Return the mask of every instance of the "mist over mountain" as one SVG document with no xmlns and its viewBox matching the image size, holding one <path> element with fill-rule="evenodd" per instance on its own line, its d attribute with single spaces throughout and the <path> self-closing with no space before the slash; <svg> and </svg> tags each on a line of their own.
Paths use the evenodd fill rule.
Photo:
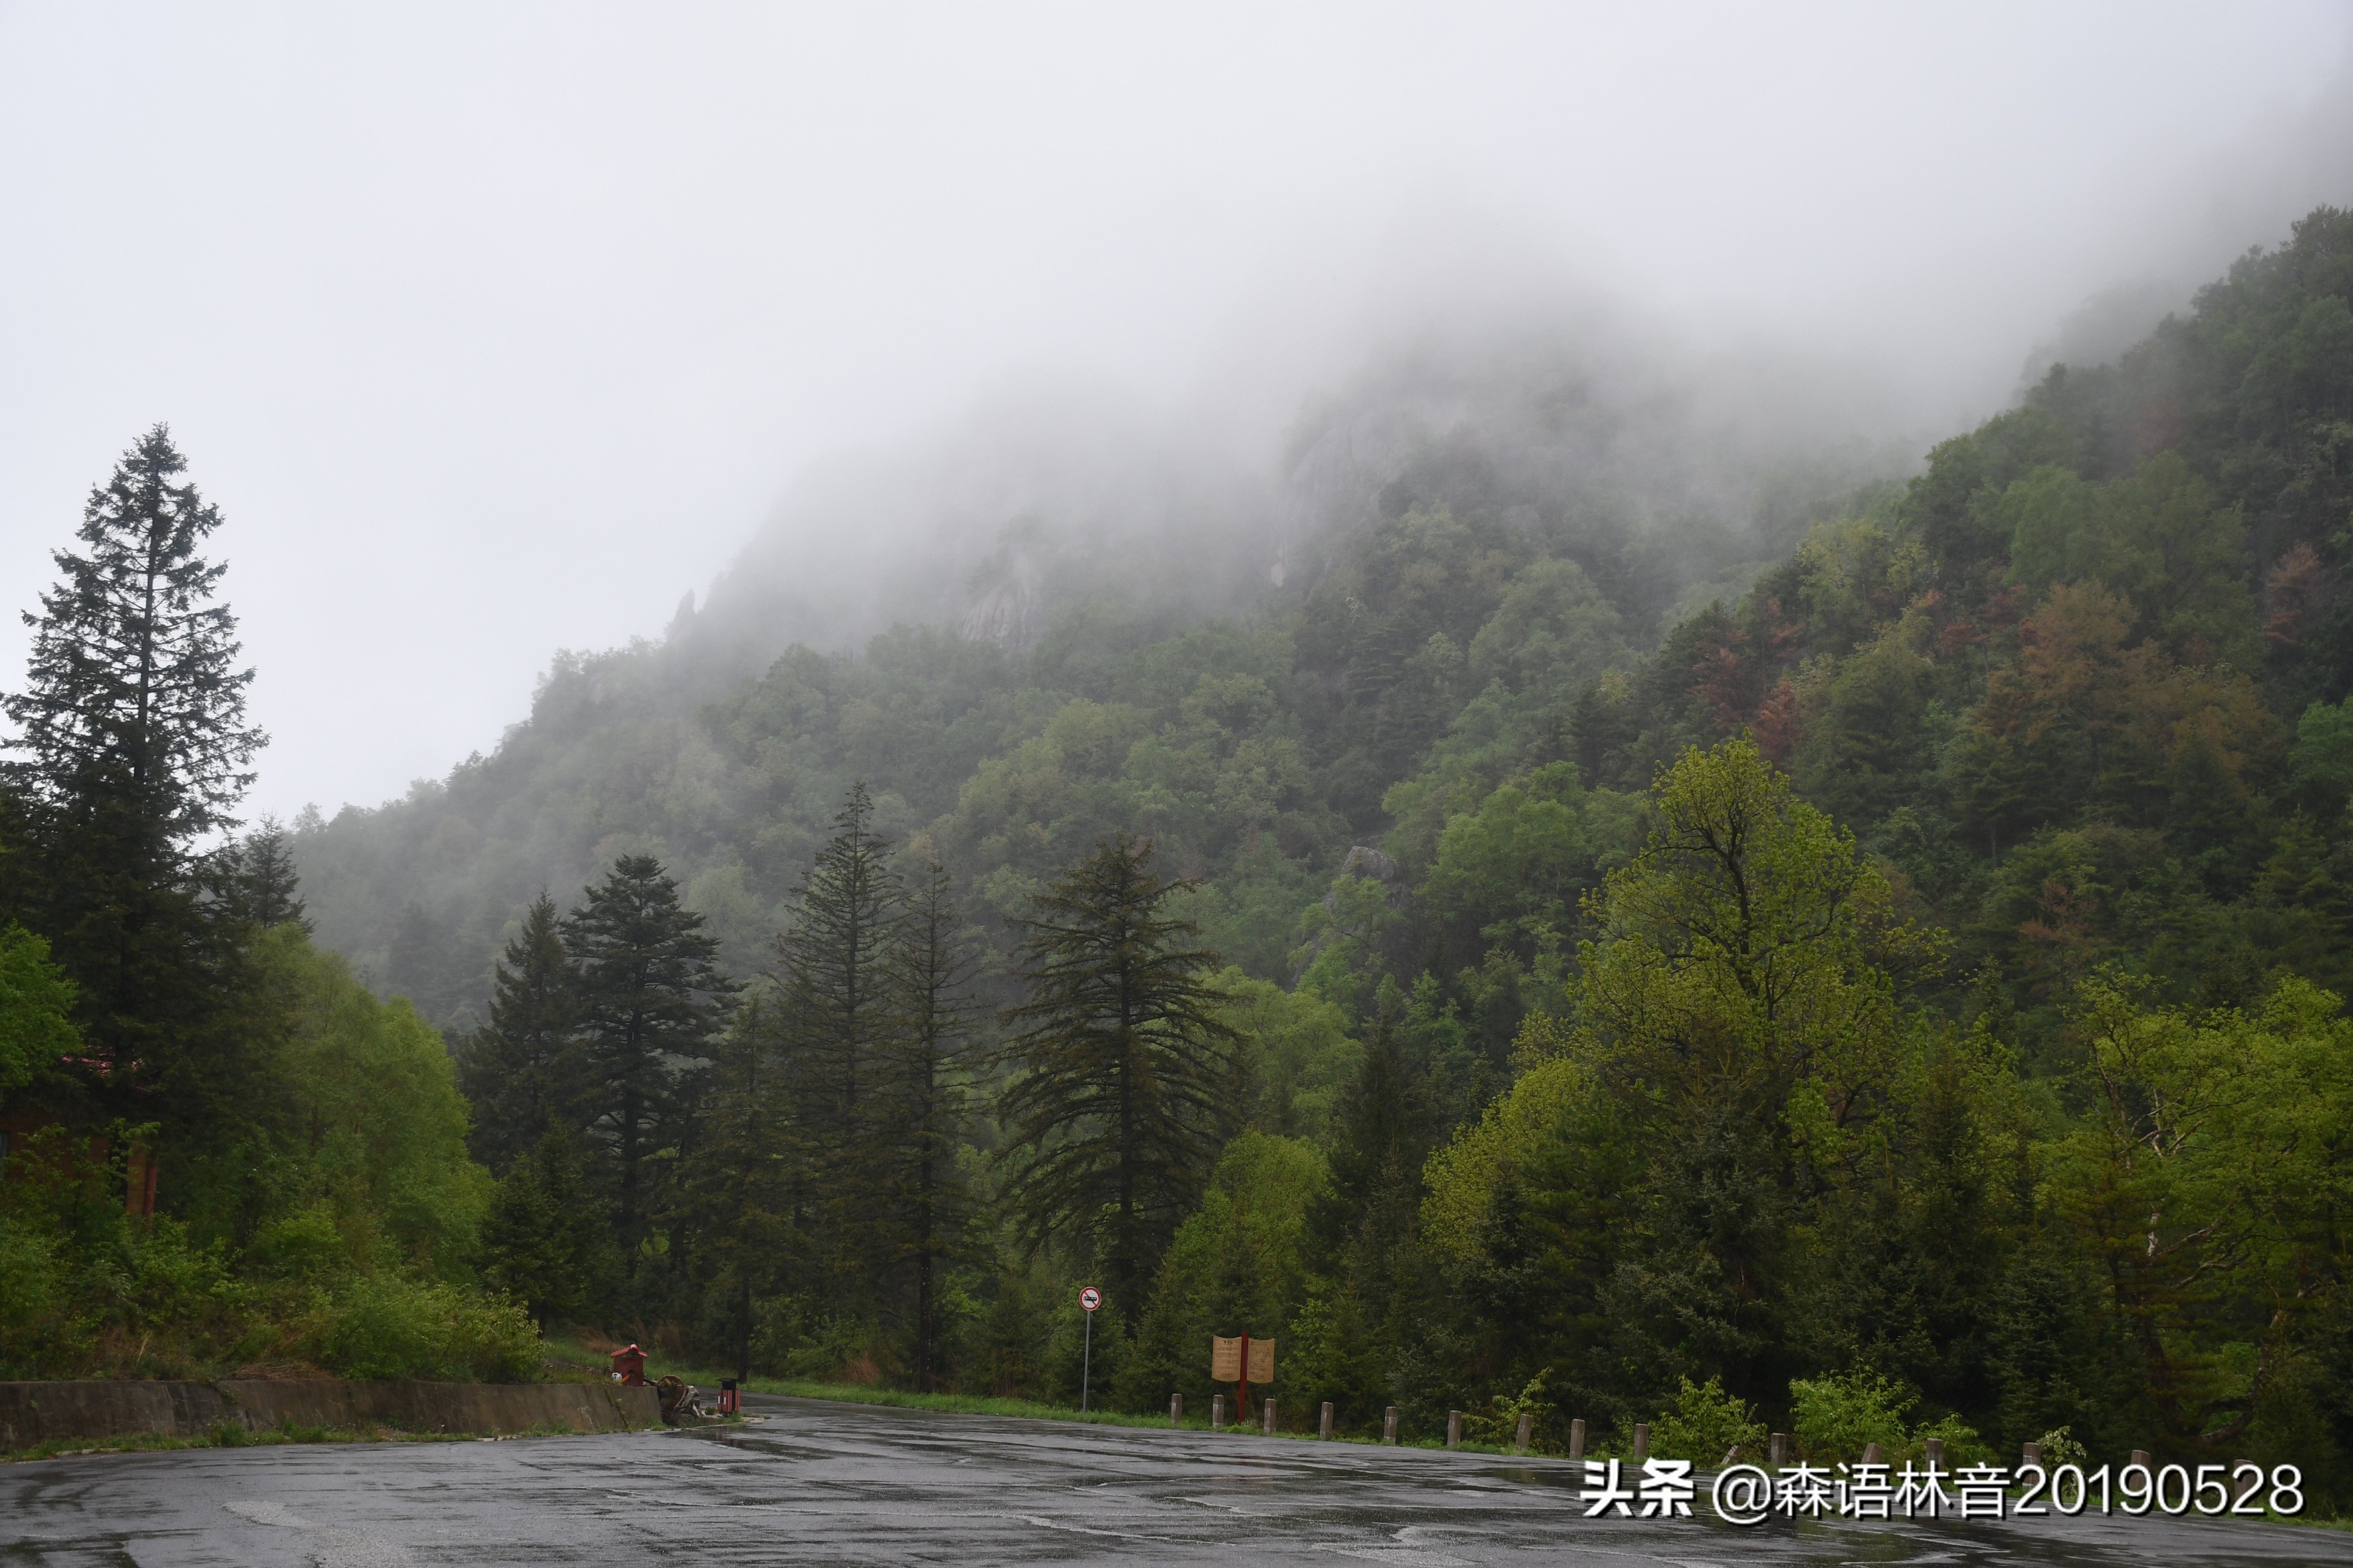
<svg viewBox="0 0 2353 1568">
<path fill-rule="evenodd" d="M 1719 352 L 1573 312 L 1400 332 L 1269 431 L 1089 395 L 1029 394 L 805 481 L 724 580 L 659 641 L 560 659 L 502 744 L 389 805 L 302 821 L 290 840 L 318 935 L 445 1028 L 508 1189 L 541 1181 L 527 1088 L 573 1069 L 533 1067 L 528 995 L 611 983 L 577 961 L 618 900 L 677 877 L 688 910 L 666 917 L 754 998 L 677 1079 L 678 1203 L 717 1170 L 722 1237 L 786 1122 L 828 1200 L 889 1215 L 901 1092 L 850 1109 L 844 1061 L 889 1073 L 921 1031 L 901 1021 L 846 1047 L 849 1003 L 908 983 L 907 951 L 844 989 L 877 912 L 955 948 L 972 1051 L 999 1050 L 1058 981 L 1037 956 L 1054 920 L 1148 885 L 1158 931 L 1233 1041 L 1191 1168 L 1151 1225 L 1037 1245 L 1025 1149 L 1060 1149 L 1097 1125 L 1045 1047 L 969 1057 L 975 1214 L 970 1303 L 935 1315 L 858 1218 L 797 1218 L 799 1255 L 759 1254 L 767 1300 L 700 1332 L 801 1376 L 952 1375 L 1001 1389 L 1072 1388 L 1052 1304 L 1077 1268 L 1123 1281 L 1110 1397 L 1134 1410 L 1207 1391 L 1191 1347 L 1245 1315 L 1298 1345 L 1293 1388 L 1356 1414 L 1482 1409 L 1653 1429 L 1702 1460 L 1772 1428 L 1836 1452 L 1824 1399 L 1867 1410 L 1883 1447 L 1996 1454 L 2028 1440 L 2295 1457 L 2335 1497 L 2353 1495 L 2337 1131 L 2353 1123 L 2353 212 L 2323 205 L 2158 316 L 2170 288 L 2122 287 L 2060 325 L 2016 401 L 1969 428 L 1905 440 L 1884 384 L 1835 364 Z M 641 1249 L 633 1300 L 713 1312 L 712 1274 L 678 1242 Z M 2223 1106 L 2148 1170 L 2150 1107 Z M 795 1075 L 761 1099 L 730 1087 L 745 1062 Z M 1125 914 L 1091 929 L 1117 954 L 1145 943 Z"/>
<path fill-rule="evenodd" d="M 1209 1396 L 1204 1337 L 1280 1340 L 1282 1412 L 1560 1453 L 1572 1434 L 1704 1468 L 1768 1441 L 1818 1467 L 2019 1455 L 2295 1474 L 2316 1515 L 2353 1501 L 2353 79 L 2327 0 L 2037 15 L 1631 10 L 932 13 L 924 28 L 818 10 L 324 20 L 0 16 L 0 205 L 27 221 L 6 341 L 22 345 L 0 518 L 24 517 L 26 658 L 0 794 L 0 1375 L 535 1378 L 610 1333 L 739 1376 L 1161 1409 Z M 405 797 L 276 823 L 264 808 L 381 791 L 422 768 Z M 142 433 L 106 469 L 74 454 L 114 420 Z M 114 244 L 126 189 L 164 247 Z"/>
<path fill-rule="evenodd" d="M 704 908 L 733 924 L 729 963 L 754 966 L 788 902 L 789 872 L 763 877 L 714 828 L 692 828 L 655 801 L 669 786 L 717 791 L 730 770 L 708 753 L 708 710 L 796 648 L 848 675 L 892 626 L 932 628 L 1027 661 L 1060 619 L 1112 607 L 1155 633 L 1211 617 L 1295 609 L 1383 518 L 1423 507 L 1495 525 L 1576 563 L 1603 593 L 1638 651 L 1718 595 L 1734 598 L 1855 487 L 1913 473 L 1935 439 L 1985 412 L 1981 369 L 1959 353 L 1940 384 L 1931 361 L 1893 363 L 1832 331 L 1743 331 L 1562 279 L 1563 256 L 1493 218 L 1440 210 L 1407 227 L 1393 277 L 1314 331 L 1230 350 L 1182 395 L 1042 373 L 1002 381 L 955 416 L 805 464 L 731 564 L 663 627 L 621 647 L 557 653 L 525 718 L 494 747 L 379 808 L 351 807 L 298 836 L 324 939 L 446 1022 L 480 1004 L 500 935 L 540 887 L 578 889 L 619 845 L 659 845 L 678 858 Z M 2021 398 L 2055 366 L 2114 361 L 2192 299 L 2192 278 L 2302 193 L 2341 175 L 2352 76 L 2343 69 L 2316 104 L 2256 129 L 2184 177 L 2205 195 L 2151 207 L 2138 256 L 2106 238 L 2123 277 L 2061 317 L 2017 371 Z M 903 825 L 937 819 L 954 797 L 940 788 L 910 798 Z M 849 765 L 828 739 L 828 767 Z"/>
<path fill-rule="evenodd" d="M 1113 388 L 1038 384 L 1002 389 L 946 427 L 907 438 L 891 448 L 837 456 L 800 478 L 712 590 L 689 635 L 674 628 L 671 640 L 723 654 L 739 670 L 761 668 L 793 642 L 829 651 L 851 649 L 898 622 L 970 627 L 976 636 L 1018 647 L 1035 644 L 1043 605 L 1100 593 L 1141 593 L 1167 600 L 1177 613 L 1202 614 L 1244 602 L 1271 566 L 1270 536 L 1281 513 L 1276 484 L 1259 454 L 1224 450 L 1157 421 L 1136 399 Z"/>
<path fill-rule="evenodd" d="M 1157 403 L 1106 384 L 1013 383 L 979 400 L 956 421 L 885 447 L 839 454 L 802 474 L 707 596 L 686 640 L 755 668 L 792 642 L 844 650 L 897 622 L 955 626 L 970 635 L 1027 647 L 1043 629 L 1037 613 L 1094 595 L 1146 599 L 1180 616 L 1233 610 L 1270 588 L 1299 588 L 1409 472 L 1434 502 L 1509 510 L 1521 520 L 1574 515 L 1597 532 L 1719 535 L 1712 549 L 1762 559 L 1793 541 L 1808 500 L 1901 468 L 1926 431 L 1889 429 L 1872 370 L 1808 362 L 1788 348 L 1699 352 L 1627 306 L 1588 300 L 1576 307 L 1531 303 L 1401 330 L 1288 405 L 1283 420 L 1246 426 L 1219 415 L 1219 388 Z M 1249 363 L 1218 379 L 1294 382 L 1302 367 Z"/>
<path fill-rule="evenodd" d="M 792 873 L 752 868 L 727 816 L 759 814 L 713 736 L 714 709 L 770 669 L 821 670 L 855 726 L 859 688 L 878 664 L 955 643 L 955 658 L 1015 684 L 1055 629 L 1113 618 L 1148 640 L 1220 616 L 1261 626 L 1303 605 L 1383 519 L 1428 510 L 1519 537 L 1533 552 L 1576 562 L 1621 618 L 1629 648 L 1647 647 L 1691 595 L 1739 591 L 1831 498 L 1905 469 L 1918 445 L 1869 423 L 1868 397 L 1833 368 L 1762 352 L 1700 353 L 1652 323 L 1590 303 L 1407 326 L 1272 427 L 1240 428 L 1209 399 L 1160 407 L 1107 387 L 1032 383 L 1006 386 L 947 426 L 814 466 L 791 487 L 731 567 L 655 639 L 555 658 L 525 719 L 493 749 L 385 806 L 303 820 L 294 840 L 321 939 L 454 1026 L 481 1005 L 493 952 L 537 891 L 575 889 L 626 845 L 659 853 L 688 879 L 691 900 L 729 932 L 728 963 L 755 968 L 787 907 Z M 821 743 L 796 833 L 813 832 L 835 783 L 861 766 L 902 829 L 927 824 L 955 805 L 952 781 L 921 788 L 836 735 Z M 1345 833 L 1304 856 L 1300 874 L 1322 874 L 1347 847 Z"/>
</svg>

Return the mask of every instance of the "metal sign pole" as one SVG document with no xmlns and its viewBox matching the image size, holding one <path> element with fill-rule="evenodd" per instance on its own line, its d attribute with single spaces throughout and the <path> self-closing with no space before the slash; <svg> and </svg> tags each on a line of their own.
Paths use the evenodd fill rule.
<svg viewBox="0 0 2353 1568">
<path fill-rule="evenodd" d="M 1093 1316 L 1102 1304 L 1102 1294 L 1094 1286 L 1087 1286 L 1079 1292 L 1079 1300 L 1085 1316 L 1085 1332 L 1082 1364 L 1082 1414 L 1087 1413 L 1090 1405 L 1091 1384 L 1092 1326 Z"/>
</svg>

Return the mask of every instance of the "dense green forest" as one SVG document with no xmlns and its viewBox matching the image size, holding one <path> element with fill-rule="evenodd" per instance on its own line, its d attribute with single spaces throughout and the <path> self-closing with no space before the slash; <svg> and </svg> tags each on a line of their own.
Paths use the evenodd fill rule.
<svg viewBox="0 0 2353 1568">
<path fill-rule="evenodd" d="M 161 426 L 141 439 L 92 497 L 74 547 L 57 552 L 58 581 L 40 599 L 26 681 L 5 703 L 18 731 L 0 805 L 0 1376 L 163 1375 L 316 1367 L 364 1376 L 526 1377 L 541 1373 L 540 1340 L 522 1308 L 481 1289 L 475 1266 L 493 1187 L 465 1148 L 469 1119 L 443 1040 L 404 1003 L 378 1001 L 339 956 L 315 947 L 281 834 L 235 836 L 233 813 L 264 737 L 248 722 L 234 617 L 217 595 L 224 569 L 201 553 L 220 516 L 182 476 L 186 465 Z"/>
<path fill-rule="evenodd" d="M 1085 1282 L 1110 1298 L 1093 1342 L 1095 1388 L 1131 1409 L 1207 1396 L 1209 1334 L 1275 1336 L 1286 1422 L 1330 1399 L 1357 1432 L 1394 1404 L 1419 1434 L 1459 1407 L 1489 1436 L 1532 1415 L 1542 1444 L 1584 1416 L 1607 1447 L 1650 1420 L 1656 1450 L 1708 1460 L 1775 1427 L 1824 1458 L 1943 1436 L 1948 1451 L 2242 1456 L 2301 1464 L 2329 1507 L 2353 1500 L 2353 1321 L 2340 1205 L 2353 1195 L 2353 214 L 2321 208 L 2111 365 L 2056 367 L 2011 410 L 1935 447 L 1911 479 L 1771 497 L 1761 530 L 1642 510 L 1455 431 L 1409 452 L 1277 582 L 1211 616 L 1103 584 L 1043 607 L 1034 640 L 901 626 L 852 657 L 795 647 L 732 689 L 698 688 L 650 647 L 561 662 L 502 745 L 393 805 L 259 832 L 166 877 L 211 1033 L 134 1035 L 69 905 L 71 788 L 16 774 L 10 859 L 12 1030 L 35 1096 L 165 1152 L 162 1218 L 107 1221 L 117 1279 L 167 1245 L 250 1293 L 306 1289 L 311 1344 L 370 1290 L 608 1328 L 754 1372 L 1074 1398 Z M 431 1094 L 470 1148 L 380 1173 L 358 1093 L 348 1148 L 306 1127 L 338 1051 L 431 1079 L 407 1003 L 373 1000 L 303 933 L 280 857 L 290 854 L 322 936 L 445 1029 L 466 1105 Z M 138 1062 L 153 1094 L 57 1062 L 56 1030 L 79 1029 L 84 1061 Z M 10 1212 L 0 1244 L 79 1258 L 59 1225 Z M 8 1300 L 9 1355 L 26 1363 L 47 1310 Z"/>
</svg>

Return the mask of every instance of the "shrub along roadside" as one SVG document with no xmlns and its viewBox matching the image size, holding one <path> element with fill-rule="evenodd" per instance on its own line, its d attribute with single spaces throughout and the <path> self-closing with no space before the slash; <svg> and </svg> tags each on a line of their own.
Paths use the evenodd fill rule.
<svg viewBox="0 0 2353 1568">
<path fill-rule="evenodd" d="M 364 1379 L 403 1378 L 499 1383 L 530 1382 L 539 1374 L 543 1356 L 538 1333 L 523 1306 L 503 1296 L 492 1297 L 455 1286 L 380 1274 L 356 1278 L 335 1295 L 323 1297 L 298 1342 L 312 1361 L 344 1376 Z"/>
<path fill-rule="evenodd" d="M 123 1152 L 156 1142 L 155 1124 L 49 1128 L 16 1138 L 0 1173 L 0 1378 L 219 1377 L 260 1365 L 273 1373 L 517 1383 L 540 1377 L 543 1350 L 522 1303 L 478 1284 L 471 1263 L 492 1184 L 465 1155 L 466 1114 L 442 1039 L 402 1002 L 378 1002 L 340 957 L 316 950 L 294 922 L 253 934 L 246 1029 L 266 1070 L 246 1088 L 252 1123 L 239 1147 L 163 1161 L 164 1194 L 180 1200 L 177 1212 L 152 1216 L 125 1213 Z"/>
<path fill-rule="evenodd" d="M 1795 1430 L 1800 1454 L 1818 1464 L 1861 1459 L 1866 1443 L 1879 1443 L 1887 1460 L 1896 1464 L 1923 1459 L 1928 1439 L 1942 1439 L 1947 1465 L 1991 1462 L 1993 1455 L 1976 1432 L 1955 1415 L 1907 1427 L 1903 1416 L 1919 1399 L 1908 1387 L 1866 1370 L 1846 1375 L 1792 1381 L 1790 1388 Z"/>
<path fill-rule="evenodd" d="M 1661 1458 L 1687 1459 L 1702 1469 L 1715 1469 L 1736 1446 L 1740 1458 L 1754 1462 L 1765 1454 L 1768 1433 L 1742 1402 L 1724 1390 L 1720 1379 L 1712 1375 L 1704 1385 L 1694 1385 L 1687 1376 L 1681 1378 L 1678 1401 L 1652 1423 L 1651 1451 Z"/>
<path fill-rule="evenodd" d="M 27 1379 L 82 1376 L 220 1376 L 259 1363 L 275 1373 L 501 1383 L 533 1381 L 540 1375 L 543 1349 L 526 1311 L 508 1297 L 388 1271 L 319 1270 L 288 1278 L 238 1278 L 223 1246 L 195 1247 L 185 1227 L 169 1220 L 119 1224 L 104 1247 L 81 1254 L 0 1213 L 0 1377 Z"/>
</svg>

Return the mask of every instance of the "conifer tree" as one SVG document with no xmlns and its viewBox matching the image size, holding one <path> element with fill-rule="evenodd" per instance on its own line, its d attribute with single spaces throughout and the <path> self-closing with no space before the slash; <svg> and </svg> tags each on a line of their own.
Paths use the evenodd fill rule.
<svg viewBox="0 0 2353 1568">
<path fill-rule="evenodd" d="M 554 1322 L 577 1320 L 601 1305 L 611 1289 L 617 1259 L 602 1207 L 586 1189 L 579 1137 L 561 1125 L 548 1128 L 535 1144 L 525 1151 L 499 1183 L 481 1230 L 486 1282 L 522 1300 L 543 1330 Z"/>
<path fill-rule="evenodd" d="M 1163 908 L 1187 882 L 1165 880 L 1152 870 L 1153 847 L 1123 831 L 1035 898 L 1016 956 L 1028 999 L 1004 1015 L 1011 1034 L 998 1059 L 1021 1069 L 1001 1094 L 997 1110 L 1007 1131 L 1005 1198 L 1033 1241 L 1058 1235 L 1092 1247 L 1131 1333 L 1141 1312 L 1143 1286 L 1169 1233 L 1198 1194 L 1235 1116 L 1234 1030 L 1217 1016 L 1222 995 L 1201 978 L 1219 964 L 1216 953 L 1189 944 L 1199 930 Z"/>
<path fill-rule="evenodd" d="M 471 1152 L 496 1173 L 502 1173 L 570 1110 L 565 1072 L 581 1015 L 579 977 L 566 952 L 554 900 L 543 890 L 527 910 L 522 928 L 508 943 L 495 971 L 489 1023 L 467 1035 L 457 1047 L 459 1083 L 472 1108 Z"/>
<path fill-rule="evenodd" d="M 265 816 L 257 830 L 221 851 L 217 858 L 216 899 L 227 917 L 267 929 L 284 924 L 297 925 L 307 936 L 313 929 L 299 890 L 299 879 L 282 825 L 273 816 Z"/>
<path fill-rule="evenodd" d="M 235 1093 L 210 1023 L 217 997 L 206 969 L 207 932 L 190 851 L 202 836 L 236 825 L 230 813 L 253 777 L 248 763 L 267 738 L 245 718 L 250 669 L 238 670 L 235 616 L 214 598 L 225 569 L 198 552 L 221 519 L 192 484 L 174 482 L 186 464 L 159 424 L 128 450 L 107 484 L 92 491 L 78 537 L 84 548 L 53 553 L 61 579 L 25 618 L 33 634 L 26 687 L 5 702 L 20 732 L 10 781 L 30 810 L 42 927 L 79 988 L 78 1016 L 100 1087 L 117 1096 L 167 1083 L 163 1109 L 185 1126 Z"/>
<path fill-rule="evenodd" d="M 939 1274 L 953 1256 L 970 1205 L 956 1158 L 965 1136 L 966 1101 L 962 1058 L 970 1022 L 967 991 L 976 965 L 960 938 L 959 915 L 950 876 L 936 861 L 930 863 L 909 894 L 893 967 L 902 1016 L 888 1048 L 884 1097 L 900 1144 L 900 1168 L 892 1203 L 901 1253 L 914 1273 L 914 1375 L 919 1391 L 931 1391 L 936 1372 Z"/>
<path fill-rule="evenodd" d="M 585 903 L 560 922 L 566 952 L 579 972 L 582 1005 L 577 1078 L 588 1126 L 611 1156 L 616 1233 L 626 1256 L 633 1258 L 645 1237 L 650 1215 L 649 1162 L 678 1126 L 678 1079 L 688 1064 L 705 1056 L 724 999 L 734 987 L 715 967 L 718 941 L 702 932 L 702 917 L 680 904 L 676 884 L 653 856 L 620 856 L 602 884 L 586 889 Z"/>
<path fill-rule="evenodd" d="M 770 1293 L 801 1256 L 793 1214 L 792 1143 L 776 1056 L 774 998 L 755 994 L 746 1000 L 712 1049 L 712 1066 L 702 1077 L 694 1153 L 681 1165 L 678 1217 L 702 1274 L 707 1304 L 703 1319 L 723 1328 L 739 1377 L 749 1377 L 756 1299 Z"/>
<path fill-rule="evenodd" d="M 781 957 L 788 1068 L 826 1268 L 843 1285 L 871 1284 L 889 1259 L 890 1244 L 881 1225 L 898 1134 L 878 1091 L 882 1055 L 901 1020 L 892 970 L 903 903 L 903 883 L 888 861 L 889 842 L 871 831 L 872 802 L 863 783 L 854 784 L 834 822 L 835 831 L 802 882 L 799 921 L 783 940 Z"/>
<path fill-rule="evenodd" d="M 1375 1277 L 1387 1273 L 1390 1254 L 1404 1242 L 1421 1203 L 1421 1170 L 1435 1140 L 1437 1117 L 1427 1081 L 1415 1074 L 1397 1038 L 1404 1001 L 1392 981 L 1381 986 L 1376 1020 L 1356 1072 L 1343 1087 L 1333 1106 L 1331 1153 L 1334 1182 L 1313 1211 L 1312 1223 L 1327 1254 L 1346 1261 L 1352 1272 Z"/>
<path fill-rule="evenodd" d="M 1410 1286 L 1416 1224 L 1423 1199 L 1422 1168 L 1437 1138 L 1440 1117 L 1427 1076 L 1416 1070 L 1399 1039 L 1407 1003 L 1393 981 L 1385 980 L 1377 994 L 1375 1019 L 1356 1071 L 1343 1086 L 1333 1105 L 1330 1132 L 1331 1184 L 1308 1209 L 1309 1230 L 1330 1272 L 1319 1293 L 1315 1333 L 1301 1335 L 1303 1373 L 1312 1364 L 1320 1391 L 1356 1412 L 1377 1409 L 1388 1396 L 1386 1371 L 1424 1305 Z"/>
</svg>

